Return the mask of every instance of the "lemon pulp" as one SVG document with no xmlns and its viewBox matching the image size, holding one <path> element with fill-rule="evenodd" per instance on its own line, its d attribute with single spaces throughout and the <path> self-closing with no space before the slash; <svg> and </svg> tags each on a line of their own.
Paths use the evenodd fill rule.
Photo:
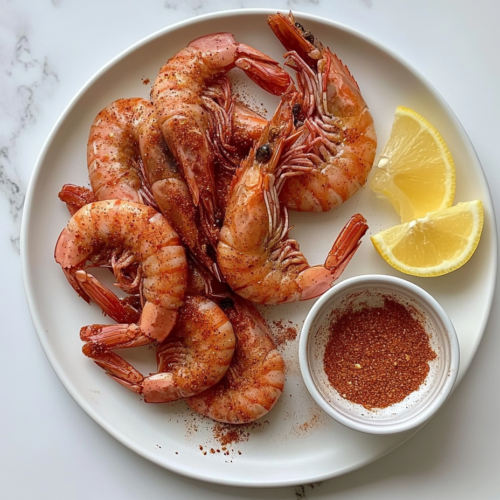
<svg viewBox="0 0 500 500">
<path fill-rule="evenodd" d="M 382 231 L 371 237 L 371 241 L 381 256 L 394 268 L 404 273 L 416 276 L 439 276 L 450 272 L 460 267 L 468 261 L 477 247 L 481 234 L 484 219 L 483 208 L 480 200 L 459 203 L 455 206 L 439 210 L 428 214 L 424 217 Z"/>
<path fill-rule="evenodd" d="M 452 206 L 455 192 L 455 168 L 452 156 L 445 142 L 434 126 L 412 109 L 400 106 L 396 110 L 395 117 L 390 136 L 379 158 L 378 166 L 371 180 L 371 189 L 376 193 L 386 196 L 400 216 L 403 223 L 423 217 L 428 213 Z"/>
</svg>

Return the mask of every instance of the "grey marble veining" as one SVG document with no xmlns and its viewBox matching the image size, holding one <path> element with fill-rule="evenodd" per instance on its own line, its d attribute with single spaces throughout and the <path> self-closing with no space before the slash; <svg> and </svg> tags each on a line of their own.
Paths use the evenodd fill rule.
<svg viewBox="0 0 500 500">
<path fill-rule="evenodd" d="M 7 205 L 10 216 L 14 223 L 12 232 L 8 236 L 18 253 L 19 250 L 19 238 L 20 222 L 28 180 L 23 175 L 19 165 L 19 145 L 21 135 L 27 137 L 37 120 L 40 113 L 40 101 L 50 97 L 60 81 L 47 56 L 35 55 L 31 48 L 29 37 L 30 25 L 22 16 L 15 17 L 11 11 L 12 16 L 4 18 L 1 22 L 0 55 L 0 66 L 2 74 L 2 87 L 0 91 L 0 106 L 2 117 L 0 124 L 0 196 Z"/>
</svg>

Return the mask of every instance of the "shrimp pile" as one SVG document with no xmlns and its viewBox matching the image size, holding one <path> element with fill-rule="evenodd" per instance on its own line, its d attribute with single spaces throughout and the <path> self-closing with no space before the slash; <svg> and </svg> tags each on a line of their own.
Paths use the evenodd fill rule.
<svg viewBox="0 0 500 500">
<path fill-rule="evenodd" d="M 168 60 L 160 70 L 148 100 L 140 98 L 118 99 L 98 113 L 91 127 L 87 147 L 87 164 L 91 189 L 66 183 L 59 194 L 72 216 L 56 243 L 55 257 L 72 288 L 87 302 L 93 301 L 116 323 L 84 325 L 80 331 L 83 352 L 121 386 L 143 396 L 146 403 L 163 403 L 184 399 L 192 410 L 219 422 L 242 424 L 252 422 L 268 413 L 277 404 L 285 384 L 285 365 L 265 320 L 253 304 L 278 304 L 315 298 L 330 288 L 352 259 L 368 226 L 362 214 L 353 214 L 337 237 L 323 265 L 310 266 L 295 240 L 289 236 L 288 209 L 313 212 L 331 209 L 349 198 L 365 181 L 374 159 L 376 136 L 371 115 L 352 75 L 336 56 L 296 22 L 291 14 L 269 16 L 268 23 L 287 51 L 285 64 L 296 72 L 297 84 L 275 60 L 254 48 L 236 41 L 231 33 L 217 33 L 199 37 Z M 282 97 L 279 105 L 269 122 L 236 99 L 226 73 L 233 68 L 240 68 L 263 90 Z M 143 374 L 115 351 L 153 343 L 156 347 L 156 373 Z M 109 268 L 126 297 L 120 298 L 89 271 L 96 267 Z"/>
</svg>

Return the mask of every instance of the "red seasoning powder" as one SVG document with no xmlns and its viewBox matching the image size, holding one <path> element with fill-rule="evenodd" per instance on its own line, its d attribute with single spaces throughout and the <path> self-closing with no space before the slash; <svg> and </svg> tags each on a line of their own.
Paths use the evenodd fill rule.
<svg viewBox="0 0 500 500">
<path fill-rule="evenodd" d="M 366 307 L 362 309 L 349 307 L 339 315 L 331 318 L 329 337 L 324 354 L 324 368 L 330 383 L 345 399 L 363 406 L 368 409 L 387 407 L 401 401 L 421 386 L 429 371 L 429 361 L 436 359 L 436 353 L 431 348 L 428 335 L 422 323 L 414 318 L 406 306 L 387 296 L 382 307 Z"/>
</svg>

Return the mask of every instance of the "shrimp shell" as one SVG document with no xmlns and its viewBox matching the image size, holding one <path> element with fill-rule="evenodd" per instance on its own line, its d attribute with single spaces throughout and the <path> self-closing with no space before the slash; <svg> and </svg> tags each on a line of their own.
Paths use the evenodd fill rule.
<svg viewBox="0 0 500 500">
<path fill-rule="evenodd" d="M 277 350 L 265 321 L 256 309 L 251 304 L 236 296 L 233 296 L 220 304 L 232 323 L 237 340 L 236 348 L 229 370 L 221 381 L 213 387 L 195 396 L 185 399 L 192 410 L 217 421 L 233 424 L 242 424 L 249 423 L 267 414 L 277 402 L 283 391 L 285 366 L 282 356 Z"/>
<path fill-rule="evenodd" d="M 166 402 L 197 394 L 216 384 L 225 375 L 233 356 L 236 341 L 232 326 L 224 312 L 213 301 L 201 296 L 188 296 L 179 311 L 179 316 L 175 327 L 167 338 L 157 349 L 158 373 L 146 378 L 142 384 L 142 391 L 146 402 Z"/>
<path fill-rule="evenodd" d="M 159 124 L 169 147 L 183 170 L 195 206 L 199 208 L 202 229 L 215 248 L 222 217 L 218 206 L 215 186 L 213 161 L 216 145 L 212 143 L 210 136 L 212 114 L 207 112 L 207 107 L 213 101 L 207 100 L 207 93 L 212 82 L 237 66 L 244 71 L 262 87 L 276 94 L 284 93 L 290 82 L 290 77 L 273 59 L 245 44 L 237 43 L 231 33 L 215 33 L 196 39 L 172 57 L 160 70 L 151 93 L 152 100 L 158 112 Z"/>
<path fill-rule="evenodd" d="M 227 210 L 217 250 L 218 263 L 226 281 L 235 293 L 253 302 L 268 304 L 276 304 L 313 298 L 325 292 L 341 274 L 359 246 L 359 241 L 367 229 L 366 220 L 358 213 L 350 219 L 335 242 L 323 266 L 310 266 L 300 250 L 297 242 L 287 237 L 289 230 L 287 212 L 280 207 L 277 186 L 288 170 L 281 165 L 283 151 L 293 129 L 292 111 L 297 95 L 293 92 L 283 96 L 280 106 L 246 161 L 240 166 L 232 186 Z M 296 164 L 299 159 L 305 164 L 310 161 L 307 155 L 298 150 L 294 158 Z"/>
<path fill-rule="evenodd" d="M 163 216 L 150 207 L 129 201 L 117 200 L 108 200 L 88 204 L 75 213 L 59 237 L 55 251 L 55 259 L 61 266 L 68 280 L 75 290 L 87 301 L 91 298 L 113 315 L 113 304 L 109 305 L 105 298 L 114 295 L 92 276 L 84 271 L 88 261 L 99 264 L 113 262 L 118 270 L 124 267 L 136 266 L 134 283 L 118 283 L 123 287 L 139 292 L 143 303 L 143 308 L 138 325 L 128 329 L 153 340 L 164 340 L 175 323 L 178 308 L 182 305 L 187 281 L 187 263 L 185 253 L 178 236 Z"/>
</svg>

